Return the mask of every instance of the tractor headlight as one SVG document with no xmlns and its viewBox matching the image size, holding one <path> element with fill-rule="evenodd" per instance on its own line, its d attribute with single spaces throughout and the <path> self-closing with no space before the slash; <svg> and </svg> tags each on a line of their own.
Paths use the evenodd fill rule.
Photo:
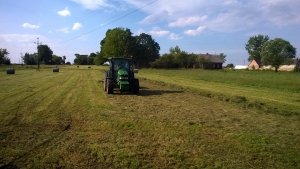
<svg viewBox="0 0 300 169">
<path fill-rule="evenodd" d="M 122 77 L 118 78 L 121 80 L 128 80 L 128 77 Z"/>
</svg>

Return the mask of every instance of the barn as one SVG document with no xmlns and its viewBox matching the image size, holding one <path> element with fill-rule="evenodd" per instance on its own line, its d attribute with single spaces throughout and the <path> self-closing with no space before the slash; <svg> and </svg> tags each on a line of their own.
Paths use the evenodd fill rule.
<svg viewBox="0 0 300 169">
<path fill-rule="evenodd" d="M 222 55 L 211 54 L 205 53 L 207 54 L 198 54 L 198 59 L 200 63 L 199 67 L 205 69 L 221 69 L 223 68 L 223 64 L 224 60 L 221 56 Z"/>
</svg>

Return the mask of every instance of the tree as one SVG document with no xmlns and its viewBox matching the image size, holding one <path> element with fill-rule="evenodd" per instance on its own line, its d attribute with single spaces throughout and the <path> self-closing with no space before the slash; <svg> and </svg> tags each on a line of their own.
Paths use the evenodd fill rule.
<svg viewBox="0 0 300 169">
<path fill-rule="evenodd" d="M 38 47 L 39 61 L 40 61 L 45 64 L 52 64 L 52 59 L 53 51 L 46 45 L 39 45 Z"/>
<path fill-rule="evenodd" d="M 32 54 L 26 53 L 25 54 L 22 58 L 24 63 L 27 65 L 35 65 L 37 63 L 36 60 L 36 54 Z"/>
<path fill-rule="evenodd" d="M 171 54 L 174 59 L 175 63 L 175 65 L 178 65 L 178 67 L 183 68 L 188 68 L 193 67 L 195 60 L 195 56 L 194 54 L 190 54 L 187 52 L 180 49 L 180 47 L 176 46 L 173 48 L 172 46 L 169 50 L 170 54 L 170 56 Z"/>
<path fill-rule="evenodd" d="M 296 48 L 293 47 L 289 42 L 285 40 L 280 38 L 275 38 L 277 39 L 271 40 L 265 43 L 262 49 L 261 56 L 262 54 L 262 61 L 264 65 L 268 64 L 273 66 L 274 68 L 275 66 L 275 72 L 277 72 L 280 65 L 281 65 L 288 62 L 293 58 L 295 58 L 296 54 Z"/>
<path fill-rule="evenodd" d="M 90 55 L 88 57 L 87 64 L 90 65 L 94 65 L 95 64 L 94 61 L 97 55 L 94 53 L 90 53 Z"/>
<path fill-rule="evenodd" d="M 220 55 L 219 55 L 223 61 L 224 64 L 226 61 L 226 55 L 224 53 L 220 53 Z"/>
<path fill-rule="evenodd" d="M 164 54 L 163 56 L 151 63 L 151 66 L 155 68 L 190 68 L 194 67 L 196 60 L 196 55 L 194 54 L 190 54 L 186 52 L 181 50 L 178 46 L 173 47 L 175 48 L 171 47 L 169 50 L 169 52 L 168 54 Z"/>
<path fill-rule="evenodd" d="M 149 64 L 155 60 L 155 59 L 159 58 L 159 53 L 160 47 L 158 43 L 154 41 L 150 35 L 143 33 L 137 36 L 132 36 L 130 29 L 118 28 L 110 29 L 106 32 L 105 38 L 100 42 L 101 47 L 100 51 L 95 60 L 95 64 L 102 64 L 107 58 L 112 57 L 133 57 L 135 62 L 135 66 L 140 67 L 147 67 L 151 65 Z"/>
<path fill-rule="evenodd" d="M 139 34 L 141 35 L 135 37 L 136 41 L 135 51 L 134 55 L 134 59 L 137 67 L 149 67 L 151 62 L 152 62 L 159 58 L 159 52 L 160 48 L 159 44 L 152 39 L 151 35 L 146 34 L 146 33 Z"/>
<path fill-rule="evenodd" d="M 229 68 L 233 69 L 235 67 L 233 63 L 230 63 L 226 65 L 225 68 Z"/>
<path fill-rule="evenodd" d="M 64 62 L 64 61 L 62 57 L 56 55 L 52 55 L 52 64 L 60 65 L 65 63 Z"/>
<path fill-rule="evenodd" d="M 74 62 L 74 64 L 81 65 L 87 65 L 88 63 L 88 55 L 85 55 L 75 54 L 76 59 L 75 57 Z"/>
<path fill-rule="evenodd" d="M 153 62 L 151 63 L 151 67 L 156 68 L 177 68 L 179 67 L 175 60 L 174 56 L 170 54 L 166 54 L 162 55 L 159 59 L 157 59 Z"/>
<path fill-rule="evenodd" d="M 270 38 L 266 35 L 257 35 L 249 38 L 248 42 L 246 44 L 245 48 L 248 52 L 249 56 L 248 61 L 255 59 L 255 60 L 260 62 L 261 60 L 261 51 L 263 46 L 269 39 Z"/>
<path fill-rule="evenodd" d="M 62 57 L 63 61 L 63 62 L 61 63 L 66 64 L 66 56 L 64 56 Z"/>
<path fill-rule="evenodd" d="M 8 57 L 9 51 L 8 53 L 7 49 L 4 49 L 0 48 L 0 65 L 3 64 L 10 65 L 10 63 L 11 63 L 9 58 Z"/>
<path fill-rule="evenodd" d="M 101 42 L 101 52 L 103 52 L 103 56 L 107 58 L 110 57 L 114 56 L 123 57 L 129 57 L 133 56 L 135 44 L 135 40 L 132 36 L 130 29 L 118 28 L 113 28 L 115 29 L 110 29 L 106 32 L 106 36 Z"/>
<path fill-rule="evenodd" d="M 177 46 L 174 48 L 170 48 L 170 54 L 174 57 L 175 61 L 178 66 L 179 67 L 184 68 L 188 68 L 189 66 L 189 62 L 188 64 L 189 60 L 188 57 L 188 53 L 184 51 L 180 51 L 182 50 Z"/>
<path fill-rule="evenodd" d="M 97 52 L 96 55 L 96 57 L 94 59 L 94 64 L 96 65 L 100 65 L 104 64 L 107 60 L 107 58 L 105 58 L 101 52 Z"/>
</svg>

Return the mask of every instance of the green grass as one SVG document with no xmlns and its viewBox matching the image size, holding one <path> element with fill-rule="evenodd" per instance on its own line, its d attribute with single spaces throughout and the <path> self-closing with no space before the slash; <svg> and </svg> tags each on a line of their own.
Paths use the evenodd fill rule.
<svg viewBox="0 0 300 169">
<path fill-rule="evenodd" d="M 300 114 L 300 74 L 298 73 L 282 72 L 276 73 L 268 71 L 226 71 L 188 70 L 165 70 L 145 69 L 140 71 L 139 75 L 144 78 L 184 87 L 195 90 L 207 96 L 218 98 L 222 100 L 240 103 L 244 103 L 244 106 L 262 108 L 272 113 L 278 113 L 287 115 L 296 114 Z"/>
<path fill-rule="evenodd" d="M 45 67 L 39 71 L 27 68 L 23 69 L 17 69 L 15 75 L 6 75 L 4 71 L 0 73 L 0 167 L 21 168 L 300 168 L 300 119 L 298 114 L 287 116 L 275 113 L 268 113 L 263 109 L 258 109 L 249 107 L 241 108 L 240 104 L 227 102 L 215 97 L 208 97 L 200 92 L 215 93 L 192 85 L 194 81 L 201 82 L 190 78 L 203 71 L 188 72 L 179 70 L 174 73 L 167 71 L 145 70 L 140 71 L 139 76 L 148 78 L 153 80 L 140 79 L 141 91 L 139 95 L 122 94 L 106 95 L 102 90 L 103 67 L 93 67 L 89 69 L 85 66 L 67 66 L 61 68 L 59 73 L 53 73 L 51 69 Z M 181 74 L 190 74 L 185 83 L 177 79 Z M 168 72 L 172 77 L 161 78 Z M 223 85 L 235 85 L 229 81 Z M 226 72 L 234 76 L 237 72 Z M 159 80 L 165 83 L 154 81 L 158 76 Z M 298 89 L 290 87 L 290 91 Z M 243 86 L 242 81 L 237 87 Z M 216 77 L 215 84 L 219 84 Z M 218 74 L 224 72 L 211 72 Z M 254 89 L 260 89 L 257 85 Z M 275 90 L 275 86 L 269 90 Z"/>
</svg>

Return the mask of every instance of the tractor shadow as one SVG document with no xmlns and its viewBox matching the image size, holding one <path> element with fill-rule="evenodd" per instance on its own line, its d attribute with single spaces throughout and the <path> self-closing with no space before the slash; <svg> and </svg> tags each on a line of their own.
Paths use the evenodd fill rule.
<svg viewBox="0 0 300 169">
<path fill-rule="evenodd" d="M 181 90 L 166 90 L 154 89 L 156 90 L 152 89 L 148 89 L 140 88 L 140 91 L 138 95 L 141 96 L 148 96 L 159 95 L 170 94 L 179 93 L 183 93 L 183 91 Z"/>
</svg>

